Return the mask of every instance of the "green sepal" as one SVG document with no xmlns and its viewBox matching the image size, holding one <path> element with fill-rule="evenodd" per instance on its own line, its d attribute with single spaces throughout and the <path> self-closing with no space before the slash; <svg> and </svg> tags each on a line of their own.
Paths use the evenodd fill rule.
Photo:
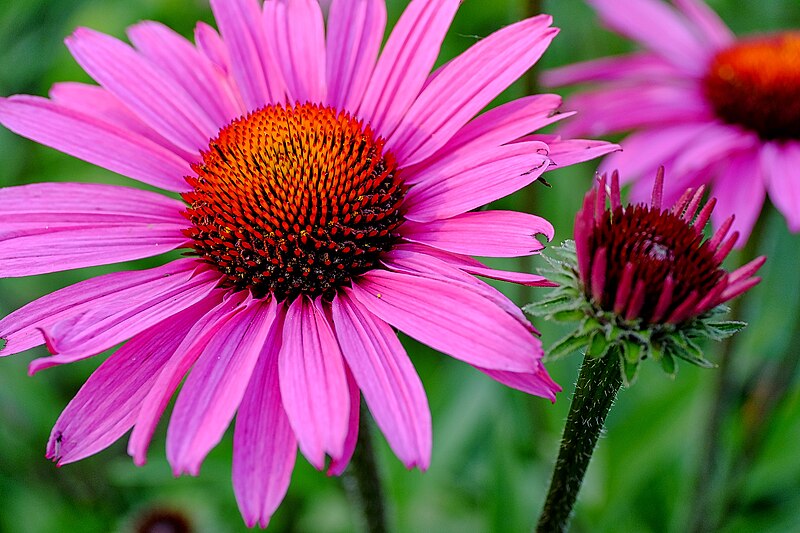
<svg viewBox="0 0 800 533">
<path fill-rule="evenodd" d="M 585 315 L 584 311 L 577 309 L 567 309 L 550 314 L 551 319 L 561 322 L 573 322 L 581 320 Z"/>
<path fill-rule="evenodd" d="M 624 340 L 622 343 L 623 353 L 624 358 L 627 363 L 637 363 L 642 359 L 643 346 L 637 342 L 628 340 Z"/>
<path fill-rule="evenodd" d="M 723 340 L 735 334 L 744 329 L 747 325 L 747 323 L 738 321 L 725 321 L 723 322 L 709 323 L 706 328 L 706 332 L 707 336 L 717 341 Z"/>
<path fill-rule="evenodd" d="M 677 373 L 677 369 L 674 358 L 669 354 L 665 353 L 661 355 L 660 360 L 661 366 L 663 370 L 670 378 L 674 379 Z"/>
<path fill-rule="evenodd" d="M 545 361 L 550 361 L 558 359 L 571 354 L 586 347 L 589 341 L 589 337 L 572 333 L 561 339 L 551 346 L 545 358 Z"/>
<path fill-rule="evenodd" d="M 591 337 L 587 351 L 587 355 L 593 358 L 599 358 L 603 357 L 608 353 L 609 349 L 612 345 L 605 337 L 605 334 L 601 331 L 597 330 Z"/>
<path fill-rule="evenodd" d="M 690 363 L 703 368 L 716 368 L 717 365 L 707 360 L 699 346 L 686 336 L 682 334 L 678 334 L 671 337 L 672 344 L 669 354 L 682 359 Z"/>
<path fill-rule="evenodd" d="M 638 376 L 639 362 L 631 362 L 627 361 L 625 357 L 620 357 L 620 361 L 622 373 L 623 383 L 626 387 L 632 386 L 635 382 Z"/>
</svg>

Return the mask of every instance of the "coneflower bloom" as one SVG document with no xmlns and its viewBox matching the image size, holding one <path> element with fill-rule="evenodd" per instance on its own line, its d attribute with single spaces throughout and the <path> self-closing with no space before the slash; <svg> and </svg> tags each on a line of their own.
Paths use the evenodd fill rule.
<svg viewBox="0 0 800 533">
<path fill-rule="evenodd" d="M 620 388 L 635 381 L 641 362 L 652 358 L 671 376 L 675 376 L 677 358 L 704 367 L 711 366 L 696 341 L 703 339 L 720 340 L 739 331 L 745 324 L 718 320 L 725 311 L 724 303 L 755 286 L 761 280 L 754 275 L 766 260 L 762 256 L 729 274 L 721 265 L 739 237 L 732 229 L 732 216 L 707 240 L 703 231 L 717 203 L 712 199 L 701 208 L 705 188 L 689 189 L 670 207 L 663 207 L 664 168 L 658 169 L 650 203 L 622 206 L 618 174 L 614 171 L 609 184 L 605 174 L 587 195 L 575 221 L 575 240 L 558 249 L 562 260 L 550 259 L 553 277 L 562 284 L 544 300 L 527 307 L 529 312 L 572 323 L 572 331 L 549 351 L 552 359 L 581 349 L 585 354 L 572 401 L 548 494 L 537 527 L 537 533 L 566 532 L 580 487 L 605 421 Z"/>
<path fill-rule="evenodd" d="M 199 23 L 193 44 L 158 23 L 144 22 L 127 31 L 133 46 L 88 29 L 79 29 L 66 42 L 75 59 L 100 85 L 56 84 L 48 99 L 31 96 L 0 98 L 0 122 L 18 134 L 164 191 L 85 183 L 42 183 L 0 190 L 0 276 L 15 277 L 128 261 L 183 248 L 188 256 L 145 271 L 125 271 L 93 278 L 40 298 L 0 321 L 3 356 L 46 344 L 53 355 L 33 361 L 30 372 L 86 358 L 125 342 L 89 379 L 54 425 L 47 456 L 64 465 L 100 451 L 132 429 L 128 452 L 142 465 L 156 423 L 184 377 L 167 430 L 167 457 L 175 473 L 197 474 L 207 453 L 219 442 L 235 414 L 233 486 L 246 523 L 266 525 L 287 490 L 298 447 L 315 468 L 343 471 L 355 446 L 361 393 L 394 452 L 409 467 L 428 468 L 431 450 L 431 420 L 423 387 L 393 328 L 469 364 L 510 387 L 552 399 L 559 389 L 541 365 L 542 349 L 533 329 L 513 302 L 474 275 L 536 286 L 548 284 L 541 276 L 490 269 L 470 256 L 512 257 L 535 253 L 543 247 L 534 235 L 552 236 L 553 227 L 541 217 L 514 212 L 473 210 L 534 182 L 548 167 L 570 165 L 614 150 L 613 144 L 529 135 L 557 119 L 558 96 L 529 96 L 474 117 L 539 59 L 557 32 L 546 15 L 524 20 L 494 33 L 430 74 L 460 0 L 412 0 L 380 52 L 386 18 L 384 0 L 333 0 L 326 26 L 317 0 L 211 0 L 220 32 Z"/>
<path fill-rule="evenodd" d="M 605 159 L 600 172 L 618 169 L 623 180 L 634 181 L 633 199 L 645 200 L 657 168 L 663 164 L 666 168 L 665 199 L 675 201 L 686 188 L 708 183 L 719 202 L 712 221 L 717 228 L 733 213 L 737 213 L 733 228 L 741 233 L 740 246 L 747 239 L 762 208 L 766 194 L 785 217 L 790 231 L 800 231 L 800 31 L 792 30 L 737 39 L 712 10 L 700 0 L 674 0 L 674 7 L 661 0 L 588 0 L 608 27 L 642 45 L 645 51 L 568 66 L 545 73 L 544 82 L 552 86 L 585 83 L 594 84 L 570 99 L 567 105 L 579 111 L 579 116 L 562 130 L 562 134 L 632 132 L 622 143 L 624 151 Z"/>
<path fill-rule="evenodd" d="M 719 339 L 738 331 L 742 324 L 717 321 L 717 316 L 724 311 L 722 304 L 750 289 L 761 281 L 755 274 L 766 259 L 760 257 L 732 272 L 725 271 L 721 265 L 740 236 L 732 228 L 734 217 L 729 217 L 711 238 L 705 239 L 704 228 L 712 215 L 717 202 L 713 198 L 700 208 L 705 188 L 689 189 L 670 207 L 663 207 L 664 167 L 657 172 L 650 203 L 622 206 L 618 173 L 614 171 L 609 182 L 605 174 L 587 195 L 575 221 L 574 253 L 570 247 L 560 250 L 569 259 L 563 263 L 553 262 L 556 269 L 554 278 L 564 282 L 550 297 L 528 309 L 550 316 L 562 311 L 578 312 L 582 324 L 553 348 L 551 356 L 565 355 L 580 346 L 588 346 L 589 356 L 600 357 L 616 346 L 628 382 L 635 378 L 639 362 L 649 358 L 659 360 L 670 374 L 675 372 L 674 358 L 680 358 L 702 366 L 714 366 L 704 359 L 695 341 L 703 337 Z"/>
</svg>

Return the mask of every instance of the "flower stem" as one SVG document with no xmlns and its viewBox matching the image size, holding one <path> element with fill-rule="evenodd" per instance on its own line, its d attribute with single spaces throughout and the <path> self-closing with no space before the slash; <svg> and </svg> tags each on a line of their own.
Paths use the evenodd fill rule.
<svg viewBox="0 0 800 533">
<path fill-rule="evenodd" d="M 348 469 L 349 475 L 348 491 L 357 506 L 361 508 L 365 529 L 369 533 L 384 533 L 388 532 L 386 517 L 384 495 L 380 476 L 377 465 L 372 439 L 372 428 L 367 415 L 366 409 L 362 409 L 361 417 L 359 421 L 359 433 L 357 445 Z"/>
<path fill-rule="evenodd" d="M 559 452 L 546 501 L 536 529 L 537 533 L 558 533 L 566 531 L 570 520 L 573 508 L 596 444 L 603 428 L 608 413 L 622 384 L 619 357 L 616 349 L 612 349 L 605 357 L 597 358 L 586 356 L 583 362 L 564 431 Z"/>
</svg>

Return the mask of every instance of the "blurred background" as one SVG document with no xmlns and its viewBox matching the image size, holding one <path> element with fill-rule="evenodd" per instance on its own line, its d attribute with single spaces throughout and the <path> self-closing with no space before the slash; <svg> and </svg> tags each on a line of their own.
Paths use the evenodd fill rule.
<svg viewBox="0 0 800 533">
<path fill-rule="evenodd" d="M 800 236 L 788 234 L 783 219 L 769 207 L 748 250 L 730 258 L 731 268 L 761 253 L 769 256 L 763 283 L 744 298 L 735 312 L 751 326 L 730 345 L 710 347 L 710 359 L 728 361 L 723 368 L 708 371 L 684 364 L 672 382 L 654 365 L 645 365 L 637 386 L 620 394 L 594 458 L 578 504 L 572 530 L 576 532 L 777 532 L 800 531 L 800 390 L 797 378 L 800 305 Z M 209 455 L 199 478 L 173 478 L 164 455 L 164 427 L 158 429 L 147 466 L 137 469 L 125 452 L 124 440 L 98 455 L 59 469 L 44 458 L 45 444 L 54 420 L 104 356 L 27 377 L 27 363 L 46 352 L 41 349 L 0 360 L 0 531 L 14 533 L 168 531 L 229 532 L 246 531 L 236 506 L 230 482 L 231 435 Z M 543 501 L 580 360 L 578 355 L 549 364 L 549 370 L 565 390 L 555 405 L 505 388 L 466 366 L 403 338 L 427 390 L 435 428 L 432 466 L 426 474 L 406 471 L 379 436 L 378 449 L 392 526 L 398 532 L 530 532 Z M 61 41 L 78 26 L 87 26 L 124 38 L 124 28 L 142 19 L 160 20 L 188 37 L 198 19 L 214 24 L 206 0 L 24 0 L 0 0 L 0 96 L 21 93 L 45 95 L 54 81 L 90 81 L 70 57 Z M 467 0 L 447 37 L 440 62 L 450 59 L 482 37 L 538 8 L 553 15 L 562 32 L 539 65 L 546 68 L 630 50 L 628 43 L 599 27 L 591 11 L 579 0 L 545 0 L 542 7 L 523 0 Z M 288 495 L 272 521 L 270 531 L 335 533 L 359 530 L 359 515 L 346 496 L 347 479 L 327 478 L 299 458 Z M 130 184 L 122 178 L 0 130 L 0 184 L 7 186 L 40 181 L 92 181 Z M 590 183 L 596 162 L 548 174 L 551 189 L 539 184 L 497 203 L 499 207 L 530 211 L 547 217 L 557 228 L 555 243 L 571 237 L 573 218 Z M 800 26 L 800 4 L 795 0 L 710 0 L 711 4 L 740 35 Z M 4 315 L 42 295 L 94 275 L 134 265 L 119 265 L 0 282 L 0 313 Z M 535 74 L 513 86 L 498 102 L 518 97 L 536 88 Z M 540 296 L 543 289 L 528 291 L 507 285 L 501 288 L 521 305 Z M 542 266 L 543 259 L 496 261 L 495 266 L 530 270 Z M 557 340 L 563 331 L 539 321 L 546 347 Z M 396 20 L 407 1 L 388 0 L 390 25 Z M 160 264 L 160 260 L 137 262 L 137 267 Z"/>
</svg>

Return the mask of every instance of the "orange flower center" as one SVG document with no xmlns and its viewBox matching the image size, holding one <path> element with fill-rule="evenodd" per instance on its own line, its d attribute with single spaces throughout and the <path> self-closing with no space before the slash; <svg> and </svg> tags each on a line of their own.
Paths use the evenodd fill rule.
<svg viewBox="0 0 800 533">
<path fill-rule="evenodd" d="M 273 292 L 276 298 L 292 300 L 302 294 L 331 298 L 337 288 L 377 265 L 380 254 L 391 249 L 396 239 L 396 229 L 403 223 L 402 202 L 405 192 L 393 154 L 383 151 L 384 141 L 374 136 L 370 128 L 346 113 L 312 104 L 285 107 L 270 105 L 234 121 L 223 129 L 202 155 L 203 162 L 192 167 L 197 176 L 185 178 L 194 190 L 182 195 L 188 205 L 185 215 L 193 224 L 185 233 L 192 239 L 195 251 L 224 274 L 228 285 L 240 289 L 248 289 L 258 298 Z"/>
<path fill-rule="evenodd" d="M 789 32 L 742 42 L 717 54 L 705 79 L 706 93 L 718 116 L 725 122 L 742 126 L 757 133 L 763 139 L 800 139 L 800 32 Z"/>
</svg>

